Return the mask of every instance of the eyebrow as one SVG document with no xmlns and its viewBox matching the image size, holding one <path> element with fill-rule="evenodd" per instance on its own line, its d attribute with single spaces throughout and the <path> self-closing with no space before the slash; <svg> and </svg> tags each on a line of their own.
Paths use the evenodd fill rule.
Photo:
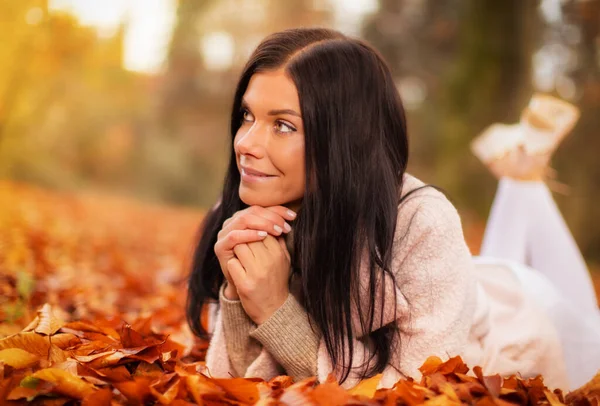
<svg viewBox="0 0 600 406">
<path fill-rule="evenodd" d="M 285 114 L 292 115 L 300 118 L 300 114 L 293 110 L 289 109 L 277 109 L 275 110 L 270 110 L 267 114 L 271 116 L 273 116 Z M 245 101 L 247 100 L 242 100 L 241 105 L 243 108 L 247 108 L 250 110 L 249 104 Z"/>
</svg>

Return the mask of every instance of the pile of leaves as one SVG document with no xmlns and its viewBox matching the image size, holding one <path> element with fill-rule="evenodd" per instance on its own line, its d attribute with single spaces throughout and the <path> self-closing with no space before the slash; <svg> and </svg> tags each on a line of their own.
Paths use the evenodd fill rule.
<svg viewBox="0 0 600 406">
<path fill-rule="evenodd" d="M 559 390 L 551 391 L 544 386 L 542 377 L 524 380 L 518 377 L 483 376 L 481 368 L 475 366 L 473 375 L 467 375 L 469 369 L 458 356 L 445 362 L 436 357 L 430 357 L 420 369 L 423 374 L 421 381 L 401 380 L 393 388 L 376 390 L 380 375 L 367 380 L 349 391 L 342 389 L 332 377 L 319 385 L 314 377 L 295 383 L 287 376 L 279 376 L 267 382 L 260 379 L 212 379 L 202 360 L 206 346 L 196 352 L 175 338 L 151 331 L 149 319 L 140 319 L 131 325 L 114 320 L 74 321 L 66 323 L 57 318 L 49 305 L 43 305 L 32 323 L 19 333 L 0 340 L 0 397 L 6 405 L 26 403 L 55 405 L 78 404 L 87 405 L 144 404 L 178 405 L 198 404 L 203 405 L 341 405 L 345 404 L 418 405 L 530 405 L 549 404 L 586 405 L 597 404 L 600 399 L 600 376 L 584 387 L 566 396 Z"/>
<path fill-rule="evenodd" d="M 19 332 L 35 317 L 36 310 L 45 303 L 50 303 L 61 318 L 67 320 L 119 317 L 128 320 L 151 315 L 155 329 L 172 331 L 185 325 L 183 310 L 186 290 L 185 279 L 198 228 L 203 216 L 203 212 L 138 203 L 124 198 L 89 193 L 85 194 L 56 193 L 26 185 L 0 181 L 0 337 Z"/>
<path fill-rule="evenodd" d="M 579 390 L 566 395 L 546 388 L 541 377 L 533 379 L 484 377 L 477 366 L 469 376 L 467 366 L 457 357 L 444 362 L 432 357 L 420 368 L 424 376 L 420 382 L 400 381 L 392 389 L 376 390 L 378 375 L 347 392 L 332 379 L 317 384 L 315 377 L 294 384 L 290 377 L 282 376 L 267 382 L 257 379 L 213 379 L 203 363 L 207 345 L 191 334 L 184 317 L 185 276 L 203 212 L 139 204 L 128 200 L 88 193 L 84 195 L 61 194 L 19 184 L 0 182 L 0 404 L 96 405 L 189 404 L 225 405 L 264 404 L 387 404 L 425 405 L 458 404 L 498 405 L 513 404 L 563 404 L 577 405 L 598 404 L 600 393 L 600 376 Z"/>
</svg>

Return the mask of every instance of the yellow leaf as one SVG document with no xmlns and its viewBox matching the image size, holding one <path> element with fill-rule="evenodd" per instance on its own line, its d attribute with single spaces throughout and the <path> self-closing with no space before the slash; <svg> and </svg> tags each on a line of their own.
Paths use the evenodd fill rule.
<svg viewBox="0 0 600 406">
<path fill-rule="evenodd" d="M 66 348 L 75 337 L 70 334 L 58 334 L 50 337 L 38 334 L 34 332 L 23 332 L 0 340 L 0 350 L 14 348 L 19 348 L 37 356 L 47 359 L 52 362 L 63 362 L 66 358 L 61 348 Z"/>
<path fill-rule="evenodd" d="M 30 366 L 34 364 L 39 360 L 39 356 L 30 353 L 26 351 L 19 348 L 12 348 L 8 349 L 0 350 L 0 363 L 3 363 L 17 369 L 21 368 L 25 368 Z"/>
<path fill-rule="evenodd" d="M 360 396 L 373 397 L 374 394 L 381 379 L 382 374 L 378 374 L 370 378 L 363 380 L 356 385 L 352 388 L 348 390 L 349 394 L 353 396 Z"/>
<path fill-rule="evenodd" d="M 80 378 L 64 370 L 56 368 L 46 368 L 48 369 L 43 369 L 32 374 L 31 377 L 36 378 L 51 383 L 55 385 L 53 392 L 62 394 L 77 399 L 82 399 L 95 391 L 94 386 L 84 381 Z"/>
</svg>

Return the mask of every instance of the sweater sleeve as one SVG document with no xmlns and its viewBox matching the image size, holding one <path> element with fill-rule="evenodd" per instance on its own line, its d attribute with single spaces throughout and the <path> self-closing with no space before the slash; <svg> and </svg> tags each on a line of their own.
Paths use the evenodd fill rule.
<svg viewBox="0 0 600 406">
<path fill-rule="evenodd" d="M 238 376 L 244 376 L 249 365 L 257 358 L 261 351 L 261 345 L 248 334 L 255 328 L 255 324 L 247 315 L 239 300 L 230 300 L 224 297 L 224 292 L 225 284 L 223 284 L 219 292 L 219 300 L 224 334 L 227 351 L 232 367 Z"/>
<path fill-rule="evenodd" d="M 285 370 L 287 374 L 291 376 L 297 381 L 317 374 L 317 354 L 319 346 L 320 334 L 316 329 L 316 325 L 310 323 L 308 314 L 292 294 L 290 294 L 284 303 L 270 318 L 250 332 L 250 336 L 260 342 Z"/>
<path fill-rule="evenodd" d="M 249 330 L 247 320 L 236 318 L 240 316 L 238 304 L 241 308 L 241 303 L 234 301 L 229 301 L 233 303 L 224 302 L 225 306 L 220 306 L 216 312 L 211 340 L 206 355 L 206 364 L 208 375 L 217 378 L 226 378 L 237 377 L 270 379 L 282 373 L 281 367 L 266 349 L 260 346 L 257 350 L 253 344 L 249 344 L 250 352 L 259 351 L 258 356 L 248 356 L 243 347 L 252 340 L 247 338 Z M 245 335 L 236 330 L 236 326 L 244 326 Z M 228 336 L 225 331 L 226 328 L 231 332 Z M 241 348 L 240 352 L 233 348 Z M 229 321 L 225 322 L 228 317 Z"/>
</svg>

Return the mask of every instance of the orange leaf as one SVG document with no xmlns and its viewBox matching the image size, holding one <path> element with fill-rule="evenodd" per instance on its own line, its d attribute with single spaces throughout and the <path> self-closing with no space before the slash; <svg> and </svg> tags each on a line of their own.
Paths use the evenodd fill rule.
<svg viewBox="0 0 600 406">
<path fill-rule="evenodd" d="M 191 394 L 194 401 L 198 404 L 203 404 L 202 397 L 205 395 L 225 395 L 225 391 L 220 387 L 203 375 L 189 375 L 185 377 L 185 383 L 188 390 Z"/>
<path fill-rule="evenodd" d="M 333 406 L 344 405 L 348 403 L 351 399 L 351 395 L 346 391 L 340 387 L 337 383 L 333 382 L 327 382 L 319 385 L 313 389 L 310 393 L 311 398 L 320 406 Z"/>
<path fill-rule="evenodd" d="M 257 386 L 258 383 L 263 381 L 260 379 L 231 378 L 229 379 L 212 379 L 212 381 L 222 388 L 234 398 L 243 402 L 252 404 L 258 401 L 259 397 L 259 394 Z"/>
<path fill-rule="evenodd" d="M 419 369 L 420 372 L 425 376 L 425 375 L 429 375 L 437 371 L 438 368 L 443 362 L 439 357 L 435 356 L 431 356 L 427 358 L 427 359 Z"/>
<path fill-rule="evenodd" d="M 110 406 L 112 398 L 112 391 L 108 388 L 104 388 L 97 391 L 86 396 L 82 401 L 81 406 Z"/>
<path fill-rule="evenodd" d="M 378 374 L 370 378 L 363 380 L 358 384 L 354 387 L 348 390 L 348 394 L 355 396 L 365 396 L 371 398 L 374 394 L 381 379 L 382 374 Z"/>
</svg>

